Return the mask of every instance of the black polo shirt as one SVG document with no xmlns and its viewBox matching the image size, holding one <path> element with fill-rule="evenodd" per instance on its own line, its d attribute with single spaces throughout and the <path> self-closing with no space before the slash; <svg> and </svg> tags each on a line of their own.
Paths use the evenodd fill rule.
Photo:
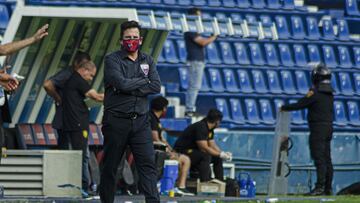
<svg viewBox="0 0 360 203">
<path fill-rule="evenodd" d="M 214 132 L 208 128 L 207 122 L 206 118 L 202 120 L 197 122 L 187 127 L 182 134 L 176 141 L 174 149 L 177 151 L 181 152 L 185 150 L 192 149 L 198 149 L 198 147 L 196 141 L 206 140 L 210 140 L 214 139 Z"/>
<path fill-rule="evenodd" d="M 153 111 L 151 111 L 149 112 L 150 118 L 150 122 L 151 130 L 153 131 L 157 131 L 159 136 L 159 139 L 162 140 L 163 140 L 162 133 L 162 128 L 161 123 L 159 119 L 155 114 Z"/>
<path fill-rule="evenodd" d="M 152 57 L 140 52 L 137 59 L 133 61 L 128 57 L 127 52 L 120 50 L 109 54 L 105 57 L 104 78 L 105 91 L 104 106 L 105 111 L 120 113 L 137 113 L 141 115 L 148 113 L 148 101 L 147 96 L 150 94 L 156 94 L 160 92 L 161 85 L 159 76 L 154 62 Z"/>
<path fill-rule="evenodd" d="M 202 46 L 198 44 L 194 41 L 196 37 L 200 36 L 201 35 L 195 32 L 185 32 L 184 37 L 187 54 L 187 60 L 190 61 L 204 61 L 205 59 L 205 47 Z"/>
<path fill-rule="evenodd" d="M 85 103 L 84 100 L 86 96 L 84 95 L 92 88 L 87 81 L 83 79 L 79 73 L 75 71 L 70 78 L 66 83 L 63 90 L 63 122 L 64 126 L 63 131 L 74 131 L 87 130 L 89 126 L 89 112 L 88 108 Z"/>
<path fill-rule="evenodd" d="M 63 92 L 62 92 L 65 85 L 65 84 L 71 76 L 73 72 L 72 68 L 70 67 L 60 71 L 53 76 L 48 79 L 53 83 L 54 87 L 55 85 L 56 90 L 62 99 L 63 99 Z M 56 109 L 54 118 L 52 124 L 53 128 L 58 129 L 62 129 L 63 127 L 63 116 L 62 118 L 63 112 L 63 108 L 61 104 L 60 105 L 56 105 Z"/>
</svg>

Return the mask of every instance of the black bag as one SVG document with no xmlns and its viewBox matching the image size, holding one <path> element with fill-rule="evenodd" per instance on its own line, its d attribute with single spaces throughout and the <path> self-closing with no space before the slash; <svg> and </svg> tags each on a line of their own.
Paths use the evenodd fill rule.
<svg viewBox="0 0 360 203">
<path fill-rule="evenodd" d="M 240 195 L 240 188 L 236 180 L 235 179 L 227 178 L 226 181 L 226 183 L 225 196 L 239 197 Z"/>
</svg>

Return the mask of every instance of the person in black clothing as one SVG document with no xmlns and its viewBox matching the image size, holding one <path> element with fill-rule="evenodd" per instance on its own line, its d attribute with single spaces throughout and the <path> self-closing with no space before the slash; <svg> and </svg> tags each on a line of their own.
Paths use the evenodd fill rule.
<svg viewBox="0 0 360 203">
<path fill-rule="evenodd" d="M 179 172 L 177 182 L 177 188 L 175 188 L 175 193 L 180 195 L 187 196 L 193 196 L 194 194 L 186 190 L 186 179 L 191 165 L 189 157 L 183 154 L 180 154 L 173 150 L 169 143 L 163 138 L 162 133 L 163 129 L 160 122 L 160 118 L 166 115 L 167 108 L 168 104 L 168 100 L 163 96 L 159 96 L 151 100 L 151 105 L 150 116 L 150 120 L 152 132 L 152 137 L 155 144 L 160 143 L 166 146 L 167 159 L 169 159 L 178 161 L 179 165 Z"/>
<path fill-rule="evenodd" d="M 178 152 L 182 153 L 190 157 L 191 163 L 191 171 L 197 171 L 199 174 L 200 181 L 204 182 L 211 180 L 211 174 L 210 163 L 213 163 L 214 173 L 216 179 L 223 180 L 223 171 L 222 160 L 231 160 L 233 155 L 229 152 L 222 151 L 216 144 L 214 140 L 214 129 L 218 127 L 222 119 L 223 115 L 219 110 L 215 109 L 210 109 L 206 117 L 206 118 L 187 127 L 182 134 L 177 140 L 175 144 L 174 149 Z"/>
<path fill-rule="evenodd" d="M 330 147 L 332 138 L 333 126 L 332 127 L 334 110 L 333 107 L 333 90 L 331 86 L 331 73 L 329 69 L 322 64 L 320 64 L 312 70 L 312 80 L 313 86 L 309 91 L 306 96 L 299 100 L 297 103 L 285 105 L 281 107 L 281 111 L 290 111 L 308 108 L 308 122 L 310 130 L 309 143 L 311 156 L 314 160 L 317 174 L 317 181 L 314 189 L 308 194 L 313 195 L 332 195 L 332 188 L 333 168 L 331 158 L 331 151 Z"/>
<path fill-rule="evenodd" d="M 103 123 L 102 130 L 104 137 L 104 157 L 102 161 L 103 165 L 100 184 L 100 198 L 103 203 L 111 203 L 114 201 L 116 177 L 116 172 L 120 161 L 125 149 L 129 144 L 134 157 L 136 166 L 139 176 L 140 188 L 145 196 L 146 202 L 160 202 L 157 186 L 157 176 L 153 144 L 151 134 L 150 121 L 148 112 L 149 107 L 147 95 L 152 94 L 160 93 L 160 79 L 153 58 L 139 50 L 142 40 L 140 33 L 141 28 L 136 21 L 128 21 L 121 24 L 121 39 L 122 49 L 109 54 L 105 58 L 104 78 L 105 94 Z"/>
<path fill-rule="evenodd" d="M 70 140 L 71 145 L 73 150 L 82 150 L 82 189 L 87 192 L 90 181 L 89 179 L 88 166 L 88 158 L 87 153 L 88 143 L 89 121 L 89 111 L 84 101 L 86 97 L 93 99 L 100 102 L 103 101 L 103 94 L 96 93 L 96 90 L 92 89 L 89 83 L 92 80 L 96 73 L 96 69 L 95 64 L 91 61 L 81 64 L 80 68 L 73 72 L 68 81 L 64 84 L 62 101 L 63 109 L 63 127 L 64 133 L 68 135 Z"/>
<path fill-rule="evenodd" d="M 187 62 L 189 65 L 189 78 L 188 83 L 189 83 L 186 95 L 186 116 L 194 116 L 196 109 L 196 102 L 198 93 L 201 86 L 205 65 L 205 47 L 209 44 L 216 40 L 217 36 L 215 35 L 208 37 L 202 37 L 199 33 L 195 32 L 184 32 L 184 38 L 187 54 Z M 201 11 L 197 8 L 191 8 L 188 13 L 190 15 L 201 16 Z"/>
<path fill-rule="evenodd" d="M 58 149 L 69 149 L 70 142 L 68 137 L 63 131 L 63 121 L 62 117 L 63 113 L 62 102 L 63 93 L 62 92 L 65 84 L 72 75 L 74 71 L 76 71 L 83 64 L 91 60 L 90 55 L 87 53 L 80 51 L 78 51 L 75 56 L 71 67 L 62 70 L 57 73 L 44 82 L 43 86 L 48 95 L 54 99 L 56 105 L 56 109 L 54 118 L 52 124 L 52 128 L 56 129 L 58 137 L 57 144 Z"/>
</svg>

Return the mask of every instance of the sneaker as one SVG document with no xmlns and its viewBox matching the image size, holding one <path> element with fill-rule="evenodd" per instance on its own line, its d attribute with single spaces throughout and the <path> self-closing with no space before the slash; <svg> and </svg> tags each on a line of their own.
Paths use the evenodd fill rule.
<svg viewBox="0 0 360 203">
<path fill-rule="evenodd" d="M 194 196 L 194 194 L 190 192 L 185 188 L 175 188 L 174 191 L 176 195 L 185 196 Z"/>
</svg>

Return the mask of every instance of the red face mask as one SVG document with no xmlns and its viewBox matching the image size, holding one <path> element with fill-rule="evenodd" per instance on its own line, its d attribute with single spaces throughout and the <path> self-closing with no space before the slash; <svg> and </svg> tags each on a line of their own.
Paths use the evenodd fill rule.
<svg viewBox="0 0 360 203">
<path fill-rule="evenodd" d="M 163 111 L 160 118 L 165 118 L 166 116 L 167 111 Z"/>
<path fill-rule="evenodd" d="M 140 39 L 126 39 L 128 40 L 123 40 L 122 43 L 122 45 L 126 51 L 130 52 L 134 52 L 138 50 L 140 45 Z"/>
</svg>

